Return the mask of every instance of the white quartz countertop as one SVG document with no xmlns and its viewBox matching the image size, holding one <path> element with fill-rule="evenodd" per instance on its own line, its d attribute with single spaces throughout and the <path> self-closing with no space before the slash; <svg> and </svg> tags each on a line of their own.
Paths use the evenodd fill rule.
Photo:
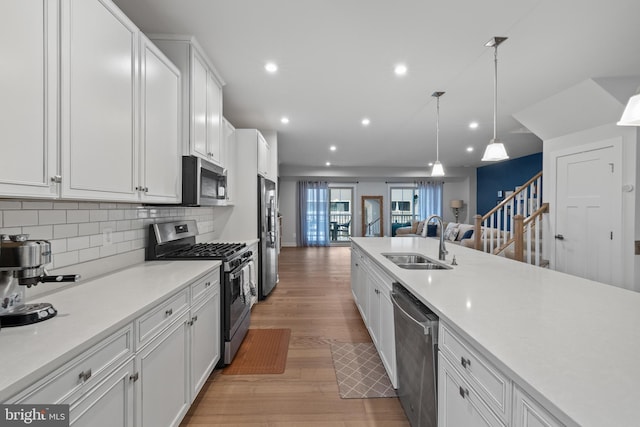
<svg viewBox="0 0 640 427">
<path fill-rule="evenodd" d="M 585 426 L 640 426 L 640 294 L 630 291 L 450 244 L 447 265 L 455 254 L 459 265 L 450 270 L 407 270 L 399 267 L 380 254 L 391 252 L 417 252 L 434 259 L 438 259 L 438 240 L 429 238 L 352 238 L 354 243 L 479 350 L 525 390 L 567 424 Z"/>
<path fill-rule="evenodd" d="M 91 280 L 27 302 L 49 302 L 59 311 L 56 317 L 32 325 L 0 329 L 0 402 L 7 399 L 125 325 L 179 289 L 205 275 L 219 265 L 221 261 L 150 261 Z"/>
</svg>

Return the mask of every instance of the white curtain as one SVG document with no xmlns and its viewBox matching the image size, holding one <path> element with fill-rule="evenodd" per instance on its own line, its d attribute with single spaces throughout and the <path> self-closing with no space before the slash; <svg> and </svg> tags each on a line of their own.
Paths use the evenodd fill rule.
<svg viewBox="0 0 640 427">
<path fill-rule="evenodd" d="M 438 215 L 442 217 L 442 206 L 443 182 L 421 181 L 416 184 L 418 184 L 418 206 L 419 218 L 422 220 L 426 219 L 431 215 Z"/>
<path fill-rule="evenodd" d="M 329 246 L 329 188 L 327 182 L 298 181 L 298 210 L 299 216 L 297 236 L 297 240 L 298 246 Z"/>
</svg>

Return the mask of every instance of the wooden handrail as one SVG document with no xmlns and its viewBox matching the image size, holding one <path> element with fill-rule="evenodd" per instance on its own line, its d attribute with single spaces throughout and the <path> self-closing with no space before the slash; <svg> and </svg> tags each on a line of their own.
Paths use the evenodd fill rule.
<svg viewBox="0 0 640 427">
<path fill-rule="evenodd" d="M 531 216 L 523 220 L 521 215 L 514 216 L 515 226 L 515 236 L 510 239 L 498 248 L 493 251 L 493 255 L 498 255 L 519 238 L 518 234 L 520 234 L 520 251 L 518 251 L 518 246 L 517 242 L 514 250 L 514 257 L 520 261 L 523 261 L 524 257 L 524 228 L 541 215 L 548 212 L 549 203 L 543 203 L 540 208 L 535 211 Z M 518 222 L 519 218 L 522 226 L 518 227 Z M 518 259 L 518 254 L 519 254 L 522 259 Z"/>
<path fill-rule="evenodd" d="M 489 217 L 503 207 L 509 202 L 522 192 L 526 190 L 532 183 L 542 176 L 542 170 L 524 184 L 523 184 L 518 192 L 515 192 L 506 198 L 499 204 L 482 217 L 482 221 L 486 220 Z"/>
</svg>

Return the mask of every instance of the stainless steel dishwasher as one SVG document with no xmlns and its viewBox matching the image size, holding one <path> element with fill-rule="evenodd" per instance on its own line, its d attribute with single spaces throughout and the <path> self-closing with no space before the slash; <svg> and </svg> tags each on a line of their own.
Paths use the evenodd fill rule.
<svg viewBox="0 0 640 427">
<path fill-rule="evenodd" d="M 394 307 L 394 320 L 398 387 L 397 391 L 400 401 L 412 427 L 437 427 L 437 349 L 438 317 L 421 302 L 399 283 L 393 283 L 392 300 Z"/>
</svg>

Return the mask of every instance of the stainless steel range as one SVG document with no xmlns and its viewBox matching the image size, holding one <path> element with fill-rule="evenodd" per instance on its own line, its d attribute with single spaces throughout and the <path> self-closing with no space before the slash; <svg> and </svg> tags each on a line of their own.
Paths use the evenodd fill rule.
<svg viewBox="0 0 640 427">
<path fill-rule="evenodd" d="M 221 327 L 224 340 L 221 344 L 221 349 L 224 355 L 221 359 L 224 364 L 230 364 L 246 334 L 250 324 L 251 297 L 257 294 L 256 284 L 251 279 L 252 274 L 250 270 L 255 268 L 252 259 L 253 254 L 244 243 L 195 243 L 198 232 L 196 221 L 192 220 L 186 220 L 178 222 L 173 222 L 150 225 L 149 242 L 146 252 L 146 260 L 221 260 L 222 264 L 220 281 L 221 285 Z"/>
</svg>

